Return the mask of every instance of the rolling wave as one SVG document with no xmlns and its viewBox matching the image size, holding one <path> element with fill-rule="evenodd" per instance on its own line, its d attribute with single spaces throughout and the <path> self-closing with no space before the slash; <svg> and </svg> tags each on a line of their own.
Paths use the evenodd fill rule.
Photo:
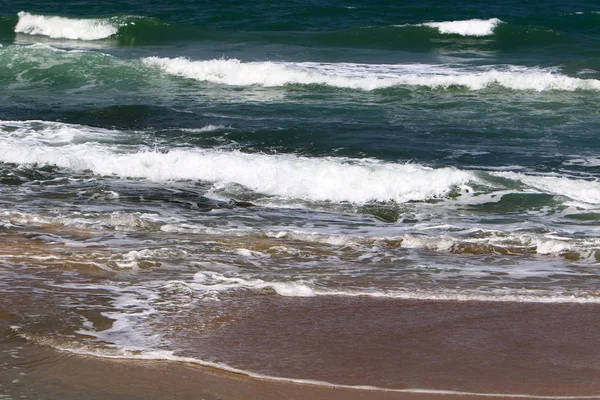
<svg viewBox="0 0 600 400">
<path fill-rule="evenodd" d="M 594 208 L 600 203 L 600 187 L 599 182 L 566 177 L 530 175 L 507 171 L 486 174 L 452 167 L 432 168 L 417 164 L 393 163 L 370 159 L 352 159 L 340 157 L 306 157 L 290 154 L 245 153 L 240 151 L 181 147 L 170 149 L 143 133 L 128 132 L 55 122 L 37 121 L 1 121 L 0 126 L 0 162 L 22 165 L 32 164 L 54 166 L 78 172 L 90 172 L 97 175 L 127 178 L 140 178 L 158 182 L 184 180 L 198 180 L 212 183 L 214 193 L 227 192 L 241 186 L 263 196 L 312 201 L 366 203 L 374 201 L 403 203 L 443 198 L 456 195 L 466 185 L 483 183 L 489 188 L 475 194 L 472 189 L 464 191 L 465 197 L 461 202 L 471 206 L 496 204 L 500 207 L 528 204 L 534 208 L 551 204 L 554 195 L 567 198 L 583 207 Z M 493 183 L 496 177 L 505 179 L 510 183 Z M 497 193 L 493 199 L 483 193 Z M 124 144 L 123 136 L 128 136 L 129 144 Z M 206 126 L 205 130 L 216 129 L 220 127 Z M 143 143 L 151 141 L 153 145 L 144 146 Z"/>
<path fill-rule="evenodd" d="M 0 21 L 0 34 L 6 35 L 10 32 L 59 40 L 94 41 L 110 41 L 115 44 L 124 45 L 134 45 L 160 43 L 187 40 L 213 40 L 236 43 L 248 40 L 255 42 L 283 43 L 312 46 L 316 45 L 365 47 L 370 48 L 389 48 L 416 51 L 427 51 L 433 48 L 451 46 L 463 38 L 474 39 L 466 44 L 472 48 L 489 49 L 506 49 L 536 46 L 555 42 L 562 33 L 578 28 L 581 23 L 579 16 L 570 22 L 568 18 L 555 28 L 556 23 L 548 20 L 549 26 L 529 26 L 510 23 L 496 18 L 414 23 L 408 24 L 345 27 L 327 31 L 307 32 L 303 35 L 298 35 L 296 30 L 278 31 L 277 34 L 256 30 L 251 27 L 242 35 L 239 31 L 216 28 L 206 25 L 177 24 L 151 17 L 127 15 L 102 18 L 77 18 L 60 16 L 38 15 L 21 10 L 16 17 L 3 17 Z"/>
<path fill-rule="evenodd" d="M 402 65 L 388 65 L 333 63 L 296 63 L 264 62 L 245 62 L 235 59 L 223 60 L 194 61 L 184 58 L 168 58 L 151 57 L 142 59 L 146 65 L 156 67 L 166 74 L 212 83 L 237 86 L 248 86 L 255 85 L 268 87 L 290 85 L 322 85 L 349 89 L 372 90 L 400 86 L 420 86 L 435 89 L 441 89 L 453 87 L 463 87 L 470 90 L 480 90 L 496 86 L 514 90 L 530 90 L 535 91 L 558 90 L 570 91 L 579 90 L 600 90 L 600 80 L 575 78 L 559 73 L 555 69 L 545 68 L 532 68 L 512 66 L 493 66 L 474 68 L 453 68 L 443 65 L 408 64 Z"/>
<path fill-rule="evenodd" d="M 451 168 L 434 169 L 414 164 L 385 163 L 367 159 L 357 160 L 329 157 L 315 159 L 288 154 L 275 155 L 249 154 L 236 151 L 225 151 L 193 149 L 175 149 L 163 152 L 131 146 L 100 144 L 99 140 L 105 143 L 115 140 L 119 132 L 66 124 L 34 121 L 30 122 L 4 122 L 0 125 L 4 139 L 0 145 L 0 161 L 8 163 L 50 165 L 79 172 L 90 171 L 97 175 L 147 179 L 152 181 L 187 180 L 197 180 L 213 182 L 216 189 L 235 184 L 268 196 L 316 201 L 325 201 L 362 203 L 372 201 L 394 201 L 398 202 L 419 201 L 446 196 L 455 186 L 464 184 L 476 178 L 472 173 Z"/>
<path fill-rule="evenodd" d="M 50 16 L 36 15 L 22 11 L 18 13 L 19 20 L 14 29 L 16 33 L 45 36 L 55 39 L 88 40 L 95 40 L 104 39 L 116 34 L 120 25 L 110 19 L 74 19 L 56 16 Z"/>
<path fill-rule="evenodd" d="M 180 39 L 182 35 L 188 36 L 196 31 L 192 27 L 174 26 L 155 18 L 139 16 L 116 16 L 105 18 L 71 18 L 59 16 L 36 15 L 21 10 L 18 14 L 18 20 L 15 24 L 12 20 L 0 21 L 0 27 L 10 26 L 15 33 L 26 35 L 44 37 L 51 39 L 86 41 L 111 41 L 118 44 L 127 45 L 133 45 L 141 43 L 148 43 Z"/>
<path fill-rule="evenodd" d="M 21 88 L 30 85 L 38 88 L 46 86 L 64 85 L 68 87 L 86 88 L 90 90 L 98 86 L 111 85 L 121 85 L 125 82 L 130 85 L 136 83 L 147 82 L 147 68 L 143 68 L 139 62 L 133 62 L 95 51 L 73 50 L 64 50 L 45 44 L 34 44 L 32 45 L 13 45 L 0 48 L 0 83 Z"/>
<path fill-rule="evenodd" d="M 494 172 L 493 175 L 521 182 L 529 186 L 547 193 L 552 193 L 557 195 L 566 196 L 574 200 L 590 204 L 600 204 L 600 183 L 596 180 L 591 181 L 585 180 L 578 180 L 552 176 L 535 176 L 512 172 Z"/>
<path fill-rule="evenodd" d="M 171 76 L 220 85 L 241 86 L 283 87 L 290 85 L 315 85 L 346 89 L 369 91 L 397 87 L 420 87 L 435 90 L 454 88 L 475 91 L 497 88 L 521 91 L 600 91 L 600 80 L 574 77 L 561 73 L 558 68 L 523 67 L 511 65 L 495 65 L 468 67 L 462 65 L 430 64 L 380 64 L 289 62 L 246 62 L 235 59 L 190 60 L 185 58 L 169 58 L 149 57 L 135 60 L 125 60 L 95 51 L 61 50 L 48 45 L 36 44 L 29 46 L 13 45 L 0 49 L 0 67 L 6 67 L 0 77 L 5 83 L 19 85 L 64 83 L 70 86 L 77 84 L 84 87 L 108 85 L 117 85 L 124 81 L 130 84 L 159 82 Z"/>
</svg>

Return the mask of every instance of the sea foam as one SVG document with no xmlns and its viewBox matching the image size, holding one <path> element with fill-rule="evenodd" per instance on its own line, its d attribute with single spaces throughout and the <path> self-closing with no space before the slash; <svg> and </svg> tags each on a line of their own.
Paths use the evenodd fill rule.
<svg viewBox="0 0 600 400">
<path fill-rule="evenodd" d="M 272 87 L 290 85 L 319 85 L 362 90 L 372 90 L 400 86 L 422 86 L 434 89 L 454 87 L 464 87 L 470 90 L 480 90 L 490 87 L 497 86 L 515 90 L 531 90 L 535 91 L 556 90 L 572 91 L 577 90 L 600 90 L 600 81 L 595 79 L 584 79 L 571 77 L 557 72 L 555 68 L 531 68 L 511 66 L 492 66 L 473 68 L 459 68 L 442 65 L 409 64 L 401 65 L 354 64 L 350 63 L 287 63 L 266 61 L 262 62 L 245 62 L 235 59 L 217 59 L 201 61 L 195 61 L 184 58 L 169 58 L 149 57 L 142 60 L 145 65 L 159 68 L 163 73 L 204 82 L 236 86 L 261 86 Z"/>
<path fill-rule="evenodd" d="M 492 18 L 485 20 L 480 19 L 462 20 L 455 21 L 435 22 L 423 23 L 422 26 L 425 26 L 438 29 L 441 34 L 454 34 L 464 36 L 488 36 L 493 34 L 495 29 L 502 21 L 496 18 Z"/>
<path fill-rule="evenodd" d="M 47 36 L 54 39 L 89 40 L 97 40 L 107 38 L 117 33 L 119 26 L 107 19 L 76 19 L 54 16 L 35 15 L 22 11 L 18 13 L 19 20 L 14 30 L 17 33 Z"/>
<path fill-rule="evenodd" d="M 335 157 L 311 158 L 288 154 L 273 155 L 201 149 L 175 149 L 165 152 L 140 149 L 135 146 L 126 147 L 108 143 L 116 132 L 80 126 L 56 123 L 42 123 L 38 121 L 30 123 L 6 122 L 12 128 L 22 127 L 10 132 L 0 132 L 0 161 L 18 164 L 33 164 L 52 165 L 80 172 L 87 171 L 106 176 L 114 175 L 124 178 L 143 178 L 154 181 L 185 180 L 199 180 L 213 182 L 216 189 L 226 188 L 230 184 L 239 184 L 257 193 L 285 198 L 338 202 L 343 201 L 362 203 L 372 201 L 394 201 L 398 202 L 419 201 L 446 196 L 454 187 L 478 179 L 471 172 L 459 170 L 451 167 L 435 169 L 415 164 L 387 163 L 369 159 L 350 159 Z M 106 143 L 97 143 L 98 138 Z"/>
</svg>

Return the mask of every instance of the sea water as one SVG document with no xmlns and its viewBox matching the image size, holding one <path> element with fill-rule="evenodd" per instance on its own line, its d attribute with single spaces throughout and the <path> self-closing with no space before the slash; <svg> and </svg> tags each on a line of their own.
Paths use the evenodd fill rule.
<svg viewBox="0 0 600 400">
<path fill-rule="evenodd" d="M 8 2 L 0 12 L 0 307 L 20 317 L 10 331 L 40 345 L 98 356 L 192 361 L 263 376 L 395 388 L 411 385 L 392 378 L 378 381 L 378 368 L 354 381 L 341 364 L 308 370 L 272 361 L 287 357 L 285 347 L 273 352 L 271 363 L 255 362 L 213 341 L 231 324 L 282 303 L 289 312 L 278 317 L 290 327 L 305 313 L 331 301 L 364 310 L 396 301 L 425 301 L 429 304 L 545 304 L 544 310 L 563 310 L 566 304 L 600 304 L 600 185 L 599 179 L 600 7 L 593 1 L 557 2 L 510 1 L 390 2 L 383 1 L 195 2 L 180 0 L 167 3 L 140 1 L 80 4 L 72 2 Z M 413 384 L 430 390 L 466 390 L 470 387 L 428 387 L 425 379 Z M 251 329 L 239 346 L 254 352 Z M 361 323 L 359 310 L 355 321 L 348 318 L 346 327 Z"/>
</svg>

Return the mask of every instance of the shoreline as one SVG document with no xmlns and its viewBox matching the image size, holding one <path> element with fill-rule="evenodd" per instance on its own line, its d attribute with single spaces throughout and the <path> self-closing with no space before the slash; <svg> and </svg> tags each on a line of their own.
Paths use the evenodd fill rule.
<svg viewBox="0 0 600 400">
<path fill-rule="evenodd" d="M 57 399 L 146 399 L 150 398 L 224 400 L 317 399 L 372 399 L 377 400 L 418 399 L 600 399 L 599 387 L 594 378 L 597 374 L 593 328 L 597 321 L 597 305 L 573 305 L 469 303 L 359 299 L 311 298 L 298 300 L 266 296 L 251 306 L 255 312 L 219 330 L 216 339 L 198 344 L 215 350 L 231 348 L 233 352 L 225 352 L 213 362 L 185 357 L 157 359 L 161 354 L 146 354 L 130 358 L 89 354 L 51 347 L 44 336 L 29 338 L 9 326 L 18 325 L 19 317 L 11 311 L 0 311 L 0 329 L 6 333 L 0 345 L 0 387 L 0 399 L 5 392 L 12 398 Z M 361 370 L 373 379 L 395 376 L 399 384 L 394 387 L 366 385 L 355 374 Z M 249 350 L 258 355 L 255 367 L 227 363 L 223 356 L 241 357 L 238 362 L 252 362 L 243 354 Z M 289 365 L 287 370 L 261 371 L 262 366 L 278 361 L 282 356 Z M 540 364 L 562 363 L 564 368 L 536 371 Z M 488 349 L 476 348 L 475 338 L 490 347 L 493 338 L 504 341 Z M 277 377 L 278 372 L 284 376 L 294 369 L 299 379 Z M 580 352 L 586 350 L 592 358 L 584 368 L 585 357 Z M 366 323 L 361 325 L 350 319 L 351 315 Z M 277 343 L 284 343 L 289 347 L 273 348 Z M 335 362 L 344 367 L 335 373 Z M 305 344 L 315 350 L 307 355 Z M 325 379 L 313 379 L 315 371 Z M 228 371 L 227 364 L 239 366 Z M 309 325 L 307 318 L 319 325 Z M 378 342 L 382 342 L 375 348 L 369 346 Z M 531 351 L 529 346 L 541 346 Z M 516 347 L 506 348 L 507 342 Z"/>
<path fill-rule="evenodd" d="M 35 370 L 27 374 L 22 383 L 29 386 L 28 391 L 39 394 L 39 399 L 71 399 L 86 398 L 91 400 L 108 399 L 148 399 L 152 398 L 171 399 L 236 400 L 271 400 L 281 399 L 300 400 L 304 399 L 327 400 L 345 399 L 350 400 L 368 399 L 377 400 L 450 400 L 519 398 L 520 399 L 600 399 L 600 395 L 596 396 L 540 396 L 520 394 L 499 394 L 465 393 L 427 390 L 411 389 L 406 390 L 353 388 L 336 385 L 332 386 L 266 378 L 260 378 L 185 362 L 162 360 L 107 359 L 100 357 L 67 353 L 63 351 L 50 350 L 59 354 L 57 359 L 53 361 L 51 369 L 46 371 Z"/>
</svg>

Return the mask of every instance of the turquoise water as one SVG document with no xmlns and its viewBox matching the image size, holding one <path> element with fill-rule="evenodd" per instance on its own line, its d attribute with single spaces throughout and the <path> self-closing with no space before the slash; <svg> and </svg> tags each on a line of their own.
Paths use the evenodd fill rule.
<svg viewBox="0 0 600 400">
<path fill-rule="evenodd" d="M 157 358 L 190 357 L 206 361 L 211 357 L 193 349 L 194 335 L 173 322 L 199 304 L 215 302 L 248 302 L 259 296 L 361 296 L 458 301 L 597 303 L 600 278 L 600 185 L 599 178 L 600 8 L 596 2 L 444 2 L 333 1 L 289 2 L 177 2 L 90 3 L 38 1 L 7 4 L 0 16 L 0 234 L 5 245 L 0 260 L 1 290 L 6 299 L 34 292 L 34 303 L 65 315 L 60 332 L 32 320 L 20 326 L 25 335 L 40 335 L 57 348 L 123 356 L 147 352 Z M 91 311 L 115 323 L 108 326 L 93 322 Z M 30 312 L 13 305 L 17 314 Z"/>
</svg>

